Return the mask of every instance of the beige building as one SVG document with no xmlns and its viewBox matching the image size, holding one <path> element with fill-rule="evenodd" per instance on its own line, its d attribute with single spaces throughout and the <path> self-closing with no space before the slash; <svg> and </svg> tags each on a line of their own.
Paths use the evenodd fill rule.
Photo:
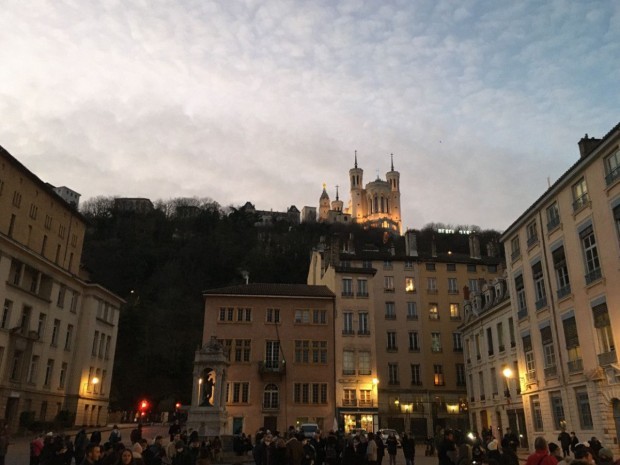
<svg viewBox="0 0 620 465">
<path fill-rule="evenodd" d="M 230 365 L 227 373 L 226 408 L 228 416 L 227 434 L 243 432 L 253 434 L 263 425 L 271 430 L 285 431 L 290 426 L 316 422 L 322 429 L 330 430 L 334 423 L 334 349 L 335 345 L 334 324 L 334 294 L 324 286 L 311 286 L 300 284 L 250 284 L 205 291 L 204 345 L 214 336 L 228 349 Z"/>
<path fill-rule="evenodd" d="M 573 431 L 584 441 L 595 435 L 606 446 L 618 450 L 620 427 L 620 370 L 615 343 L 620 337 L 620 156 L 620 124 L 601 139 L 584 137 L 579 143 L 581 157 L 505 231 L 502 237 L 508 262 L 507 269 L 519 350 L 519 377 L 530 442 L 534 436 L 545 435 L 549 440 L 555 439 L 562 428 Z"/>
<path fill-rule="evenodd" d="M 477 287 L 480 279 L 486 280 L 498 277 L 500 258 L 480 256 L 477 236 L 470 237 L 471 254 L 437 253 L 434 246 L 430 252 L 417 251 L 415 235 L 409 230 L 404 237 L 396 237 L 384 249 L 355 244 L 353 240 L 324 244 L 313 253 L 308 278 L 308 284 L 324 284 L 336 293 L 336 400 L 339 425 L 347 431 L 359 427 L 374 431 L 385 427 L 410 430 L 418 437 L 426 437 L 438 426 L 466 427 L 467 422 L 466 380 L 461 331 L 463 294 L 461 290 L 464 286 Z"/>
<path fill-rule="evenodd" d="M 521 437 L 521 447 L 527 448 L 527 429 L 520 391 L 518 358 L 515 327 L 509 292 L 506 281 L 503 277 L 482 283 L 478 291 L 471 292 L 466 288 L 464 299 L 464 321 L 460 327 L 464 344 L 464 353 L 467 376 L 467 394 L 471 429 L 479 433 L 485 430 L 491 430 L 496 438 L 501 438 L 507 426 Z"/>
<path fill-rule="evenodd" d="M 0 147 L 0 301 L 2 305 L 0 316 L 0 416 L 6 419 L 14 430 L 33 421 L 53 421 L 60 414 L 74 420 L 76 424 L 102 425 L 106 423 L 120 305 L 124 301 L 107 290 L 79 276 L 85 224 L 81 215 L 55 192 L 7 152 Z"/>
</svg>

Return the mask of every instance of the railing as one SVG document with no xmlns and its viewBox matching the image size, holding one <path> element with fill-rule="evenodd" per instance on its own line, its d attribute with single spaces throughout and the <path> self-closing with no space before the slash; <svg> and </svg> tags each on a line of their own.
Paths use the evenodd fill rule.
<svg viewBox="0 0 620 465">
<path fill-rule="evenodd" d="M 259 361 L 258 364 L 259 374 L 268 374 L 270 373 L 275 374 L 286 374 L 286 366 L 283 364 L 281 364 L 277 361 L 273 361 L 269 360 L 267 361 Z"/>
<path fill-rule="evenodd" d="M 600 267 L 591 271 L 585 275 L 585 280 L 587 285 L 592 283 L 602 277 L 602 272 Z"/>
<path fill-rule="evenodd" d="M 457 289 L 448 289 L 448 294 L 452 294 L 454 295 L 459 294 L 459 290 Z"/>
<path fill-rule="evenodd" d="M 343 399 L 342 401 L 342 405 L 345 406 L 357 406 L 357 400 L 355 399 Z"/>
<path fill-rule="evenodd" d="M 535 302 L 536 311 L 537 310 L 539 310 L 547 306 L 547 300 L 546 295 Z"/>
<path fill-rule="evenodd" d="M 580 197 L 576 199 L 573 203 L 573 211 L 575 212 L 577 211 L 586 205 L 589 201 L 589 196 L 587 192 Z"/>
<path fill-rule="evenodd" d="M 567 285 L 557 290 L 557 295 L 558 299 L 560 299 L 570 294 L 571 292 L 571 288 L 570 284 L 567 284 Z"/>
<path fill-rule="evenodd" d="M 620 166 L 618 166 L 605 176 L 606 186 L 610 186 L 616 179 L 620 178 Z"/>
<path fill-rule="evenodd" d="M 528 316 L 527 307 L 525 307 L 520 309 L 519 309 L 517 314 L 519 320 L 523 319 Z"/>
<path fill-rule="evenodd" d="M 427 288 L 427 293 L 430 294 L 438 294 L 438 290 L 436 289 L 429 288 L 428 290 Z"/>
<path fill-rule="evenodd" d="M 341 297 L 353 297 L 354 295 L 352 291 L 342 291 L 341 295 L 343 296 Z"/>
<path fill-rule="evenodd" d="M 560 218 L 558 217 L 554 217 L 556 218 L 553 218 L 547 222 L 547 232 L 549 232 L 556 228 L 560 223 Z"/>
<path fill-rule="evenodd" d="M 530 247 L 538 243 L 539 242 L 538 235 L 536 234 L 533 235 L 527 238 L 527 246 Z"/>
<path fill-rule="evenodd" d="M 546 379 L 548 378 L 557 376 L 557 366 L 553 365 L 554 366 L 545 367 L 544 370 L 544 375 Z"/>
<path fill-rule="evenodd" d="M 567 362 L 568 369 L 569 373 L 573 373 L 582 372 L 583 370 L 583 360 L 581 359 L 576 359 Z"/>
<path fill-rule="evenodd" d="M 408 314 L 407 316 L 407 320 L 418 320 L 418 318 L 419 318 L 417 314 Z"/>
<path fill-rule="evenodd" d="M 501 352 L 504 352 L 505 350 L 505 346 L 503 345 L 499 345 L 498 349 L 500 353 Z"/>
<path fill-rule="evenodd" d="M 617 363 L 617 357 L 615 349 L 608 352 L 598 354 L 598 359 L 600 367 L 601 366 L 605 366 L 609 365 L 613 363 Z"/>
<path fill-rule="evenodd" d="M 343 331 L 342 329 L 342 335 L 355 335 L 355 331 L 353 330 L 348 329 L 344 329 Z"/>
<path fill-rule="evenodd" d="M 511 253 L 511 260 L 514 261 L 520 258 L 521 254 L 520 249 L 516 250 Z"/>
<path fill-rule="evenodd" d="M 357 334 L 359 335 L 363 335 L 368 336 L 370 335 L 370 331 L 368 330 L 358 330 Z"/>
<path fill-rule="evenodd" d="M 343 369 L 343 375 L 355 375 L 356 373 L 355 369 L 350 370 L 348 369 Z"/>
<path fill-rule="evenodd" d="M 368 292 L 359 292 L 355 295 L 358 297 L 363 298 L 367 298 L 369 296 Z"/>
</svg>

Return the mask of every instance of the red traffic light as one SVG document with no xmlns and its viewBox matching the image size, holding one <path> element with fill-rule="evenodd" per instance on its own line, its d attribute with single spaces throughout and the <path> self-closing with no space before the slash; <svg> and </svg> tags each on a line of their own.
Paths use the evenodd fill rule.
<svg viewBox="0 0 620 465">
<path fill-rule="evenodd" d="M 181 403 L 179 402 L 178 401 L 175 405 L 176 409 L 180 409 L 181 407 Z"/>
<path fill-rule="evenodd" d="M 148 409 L 149 405 L 148 401 L 146 400 L 142 400 L 140 403 L 140 407 L 139 407 L 141 411 L 144 411 Z"/>
</svg>

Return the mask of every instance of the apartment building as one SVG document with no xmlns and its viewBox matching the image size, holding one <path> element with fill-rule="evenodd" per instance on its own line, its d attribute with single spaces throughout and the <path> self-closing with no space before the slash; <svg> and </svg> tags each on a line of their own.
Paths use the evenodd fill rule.
<svg viewBox="0 0 620 465">
<path fill-rule="evenodd" d="M 334 294 L 326 286 L 312 286 L 301 284 L 261 284 L 251 283 L 204 291 L 205 311 L 203 344 L 207 344 L 214 336 L 226 349 L 230 365 L 227 371 L 225 400 L 227 416 L 226 434 L 245 432 L 253 433 L 263 426 L 271 430 L 285 431 L 289 426 L 315 422 L 324 430 L 332 429 L 334 424 L 334 349 L 335 345 L 334 324 Z"/>
<path fill-rule="evenodd" d="M 465 428 L 468 422 L 466 381 L 462 338 L 459 326 L 462 322 L 462 288 L 467 285 L 477 288 L 480 282 L 495 278 L 500 272 L 500 258 L 493 256 L 481 256 L 477 236 L 470 236 L 470 254 L 447 251 L 438 253 L 433 246 L 431 251 L 418 251 L 414 233 L 410 230 L 402 237 L 394 237 L 381 247 L 351 240 L 323 244 L 313 252 L 308 277 L 308 284 L 323 284 L 336 293 L 336 399 L 338 423 L 346 431 L 356 427 L 374 431 L 380 428 L 392 428 L 411 431 L 418 437 L 426 437 L 438 427 L 447 426 Z"/>
<path fill-rule="evenodd" d="M 513 313 L 516 319 L 520 382 L 530 443 L 534 436 L 544 435 L 550 440 L 555 438 L 562 429 L 573 431 L 583 440 L 595 436 L 606 446 L 618 450 L 618 436 L 620 432 L 620 370 L 615 343 L 620 337 L 620 238 L 620 124 L 602 138 L 585 137 L 579 142 L 580 158 L 501 235 L 507 258 L 507 279 L 511 289 Z"/>
<path fill-rule="evenodd" d="M 467 375 L 467 387 L 468 409 L 471 429 L 479 433 L 486 429 L 492 431 L 496 438 L 501 438 L 507 426 L 521 438 L 521 447 L 528 448 L 527 435 L 527 428 L 521 393 L 515 326 L 508 287 L 504 276 L 482 284 L 478 291 L 464 290 L 464 320 L 461 326 Z"/>
<path fill-rule="evenodd" d="M 6 419 L 13 431 L 34 421 L 54 421 L 62 417 L 75 424 L 100 425 L 106 424 L 119 314 L 122 299 L 100 286 L 80 276 L 80 262 L 86 224 L 81 215 L 55 192 L 52 187 L 42 181 L 5 150 L 0 147 L 0 302 L 2 306 L 0 317 L 0 416 Z"/>
</svg>

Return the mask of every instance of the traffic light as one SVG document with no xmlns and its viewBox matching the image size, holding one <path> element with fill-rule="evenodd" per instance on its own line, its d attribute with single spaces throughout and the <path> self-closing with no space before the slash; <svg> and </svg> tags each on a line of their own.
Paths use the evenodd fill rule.
<svg viewBox="0 0 620 465">
<path fill-rule="evenodd" d="M 177 410 L 180 409 L 182 404 L 179 402 L 178 401 L 175 405 L 175 407 Z"/>
<path fill-rule="evenodd" d="M 139 405 L 139 409 L 142 415 L 146 415 L 145 414 L 149 407 L 149 402 L 146 400 L 142 400 Z"/>
</svg>

